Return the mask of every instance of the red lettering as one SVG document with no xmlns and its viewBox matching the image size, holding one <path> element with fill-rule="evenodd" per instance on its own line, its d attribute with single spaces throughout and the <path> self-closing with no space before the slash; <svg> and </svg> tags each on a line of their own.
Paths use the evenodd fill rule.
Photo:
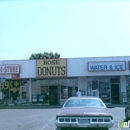
<svg viewBox="0 0 130 130">
<path fill-rule="evenodd" d="M 9 65 L 5 66 L 0 66 L 0 73 L 19 73 L 19 66 L 15 65 L 7 66 Z"/>
<path fill-rule="evenodd" d="M 9 66 L 5 67 L 7 68 L 7 72 L 9 72 Z"/>
<path fill-rule="evenodd" d="M 16 72 L 18 72 L 18 66 L 16 66 Z"/>
<path fill-rule="evenodd" d="M 5 74 L 7 71 L 7 67 L 5 65 L 4 70 Z"/>
<path fill-rule="evenodd" d="M 13 72 L 15 72 L 15 66 L 13 66 Z"/>
<path fill-rule="evenodd" d="M 10 66 L 10 72 L 14 71 L 12 70 L 12 66 Z"/>
<path fill-rule="evenodd" d="M 0 71 L 2 74 L 2 67 L 0 67 Z"/>
</svg>

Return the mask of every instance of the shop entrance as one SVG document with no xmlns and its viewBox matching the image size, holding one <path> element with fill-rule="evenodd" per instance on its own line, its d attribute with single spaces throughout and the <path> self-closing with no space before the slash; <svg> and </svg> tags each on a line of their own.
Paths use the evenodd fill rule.
<svg viewBox="0 0 130 130">
<path fill-rule="evenodd" d="M 49 89 L 49 101 L 50 105 L 57 105 L 58 103 L 58 86 L 50 86 Z"/>
<path fill-rule="evenodd" d="M 119 93 L 120 81 L 120 77 L 112 77 L 110 78 L 111 88 L 111 103 L 116 104 L 120 103 Z"/>
<path fill-rule="evenodd" d="M 119 84 L 111 84 L 111 103 L 115 104 L 113 103 L 119 103 L 120 102 L 119 99 Z"/>
</svg>

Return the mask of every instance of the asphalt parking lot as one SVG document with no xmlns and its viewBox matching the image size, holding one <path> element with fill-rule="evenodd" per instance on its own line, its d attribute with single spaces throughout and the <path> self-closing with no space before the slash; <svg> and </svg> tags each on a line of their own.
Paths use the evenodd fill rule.
<svg viewBox="0 0 130 130">
<path fill-rule="evenodd" d="M 55 121 L 55 116 L 59 109 L 60 108 L 55 108 L 51 109 L 0 109 L 0 130 L 56 130 L 56 127 L 54 123 Z M 121 130 L 119 126 L 121 120 L 124 119 L 125 115 L 124 114 L 124 108 L 109 108 L 110 112 L 113 114 L 115 123 L 114 126 L 109 130 Z M 122 130 L 129 130 L 130 128 L 125 128 Z"/>
</svg>

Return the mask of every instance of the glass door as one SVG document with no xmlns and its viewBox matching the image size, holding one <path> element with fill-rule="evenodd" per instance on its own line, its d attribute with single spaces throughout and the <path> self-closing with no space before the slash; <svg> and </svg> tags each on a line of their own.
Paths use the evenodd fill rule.
<svg viewBox="0 0 130 130">
<path fill-rule="evenodd" d="M 111 90 L 109 82 L 109 78 L 107 77 L 103 77 L 99 78 L 99 96 L 103 101 L 105 103 L 110 103 L 111 101 L 111 97 L 110 94 L 111 96 L 111 91 L 109 90 Z"/>
<path fill-rule="evenodd" d="M 111 90 L 110 85 L 109 81 L 110 83 L 109 79 L 111 78 L 107 77 L 90 77 L 92 78 L 88 78 L 87 81 L 88 86 L 87 89 L 87 96 L 96 96 L 100 97 L 103 101 L 105 103 L 110 103 L 111 101 Z"/>
</svg>

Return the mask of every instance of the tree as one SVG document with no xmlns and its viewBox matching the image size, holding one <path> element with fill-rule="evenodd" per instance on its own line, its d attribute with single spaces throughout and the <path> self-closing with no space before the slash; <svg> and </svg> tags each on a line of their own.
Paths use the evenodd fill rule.
<svg viewBox="0 0 130 130">
<path fill-rule="evenodd" d="M 46 52 L 42 53 L 37 53 L 33 54 L 30 56 L 30 60 L 39 59 L 56 59 L 60 58 L 60 54 L 51 52 L 50 53 Z"/>
</svg>

